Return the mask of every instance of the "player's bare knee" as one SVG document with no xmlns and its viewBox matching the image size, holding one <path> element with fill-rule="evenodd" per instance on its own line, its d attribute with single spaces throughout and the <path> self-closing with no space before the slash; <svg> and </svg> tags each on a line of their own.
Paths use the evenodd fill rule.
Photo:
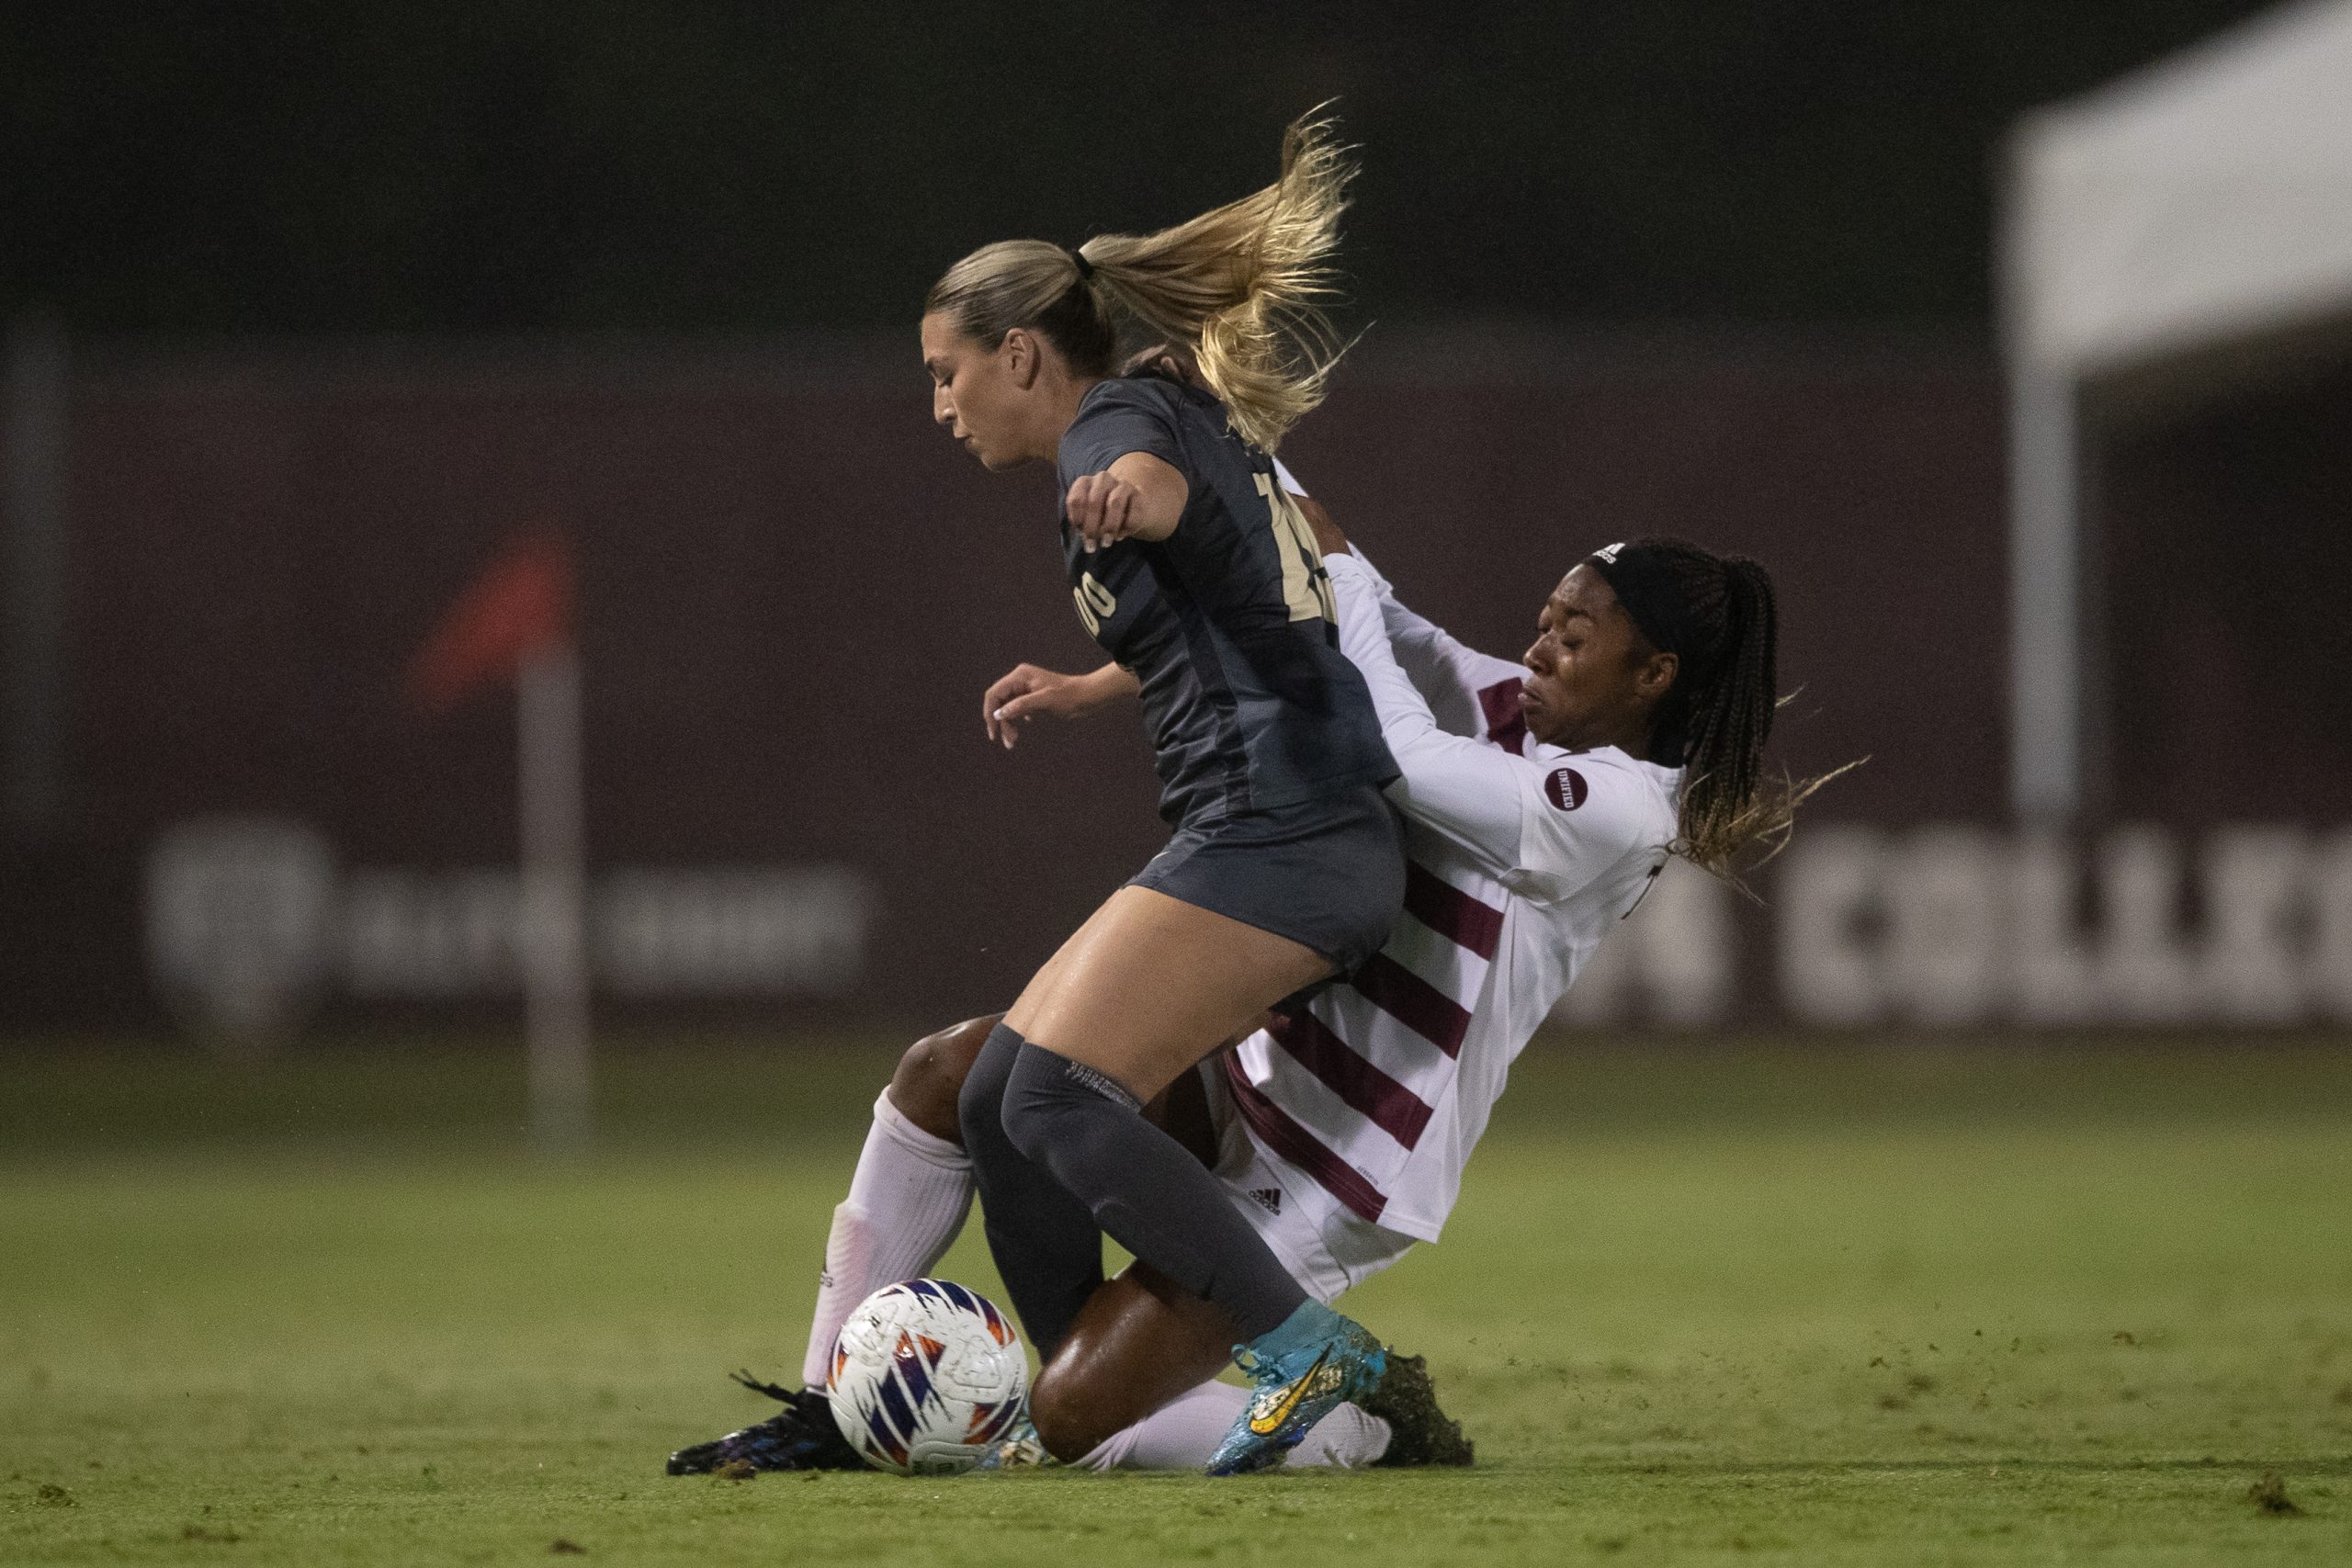
<svg viewBox="0 0 2352 1568">
<path fill-rule="evenodd" d="M 1050 1362 L 1040 1372 L 1029 1395 L 1029 1413 L 1041 1444 L 1057 1461 L 1073 1465 L 1114 1436 L 1118 1428 L 1103 1429 L 1105 1418 L 1096 1401 L 1088 1399 L 1082 1379 L 1060 1371 Z"/>
<path fill-rule="evenodd" d="M 918 1040 L 903 1054 L 888 1087 L 888 1097 L 898 1111 L 924 1132 L 953 1144 L 962 1145 L 958 1100 L 971 1066 L 1001 1014 L 966 1021 Z"/>
</svg>

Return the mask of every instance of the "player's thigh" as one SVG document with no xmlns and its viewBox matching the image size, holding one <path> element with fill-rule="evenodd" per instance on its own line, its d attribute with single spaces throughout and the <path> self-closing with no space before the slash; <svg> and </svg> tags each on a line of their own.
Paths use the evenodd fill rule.
<svg viewBox="0 0 2352 1568">
<path fill-rule="evenodd" d="M 1266 1007 L 1330 974 L 1330 961 L 1299 942 L 1145 887 L 1123 886 L 1070 938 L 1024 990 L 1005 1021 L 1026 1040 L 1108 1074 L 1144 1100 L 1158 1095 L 1173 1078 L 1246 1028 Z"/>
<path fill-rule="evenodd" d="M 957 1103 L 966 1077 L 992 1029 L 1004 1015 L 997 1014 L 964 1021 L 920 1039 L 902 1055 L 886 1092 L 899 1111 L 924 1132 L 948 1142 L 962 1144 Z"/>
<path fill-rule="evenodd" d="M 1031 1415 L 1048 1450 L 1066 1462 L 1074 1461 L 1191 1389 L 1216 1377 L 1227 1364 L 1238 1333 L 1221 1309 L 1184 1293 L 1148 1266 L 1137 1263 L 1095 1290 L 1051 1361 L 1042 1369 L 1031 1395 Z"/>
</svg>

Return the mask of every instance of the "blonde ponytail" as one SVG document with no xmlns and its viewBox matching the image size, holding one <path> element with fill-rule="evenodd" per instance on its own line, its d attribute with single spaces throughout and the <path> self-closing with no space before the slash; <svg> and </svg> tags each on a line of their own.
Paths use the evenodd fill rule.
<svg viewBox="0 0 2352 1568">
<path fill-rule="evenodd" d="M 1203 381 L 1225 402 L 1233 429 L 1250 444 L 1272 452 L 1290 427 L 1323 400 L 1330 374 L 1345 347 L 1323 310 L 1337 290 L 1331 259 L 1355 162 L 1318 107 L 1286 129 L 1280 178 L 1256 193 L 1163 231 L 1143 235 L 1099 235 L 1074 252 L 1039 241 L 1011 241 L 982 248 L 953 265 L 926 297 L 925 313 L 944 312 L 967 334 L 992 346 L 1014 327 L 1032 326 L 1055 344 L 1080 375 L 1108 376 L 1121 338 L 1172 344 L 1191 352 Z"/>
</svg>

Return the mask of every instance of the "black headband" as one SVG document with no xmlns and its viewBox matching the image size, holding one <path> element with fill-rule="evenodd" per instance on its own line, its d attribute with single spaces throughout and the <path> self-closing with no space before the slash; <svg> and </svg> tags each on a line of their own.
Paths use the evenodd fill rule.
<svg viewBox="0 0 2352 1568">
<path fill-rule="evenodd" d="M 1613 544 L 1589 556 L 1586 561 L 1607 581 L 1643 636 L 1659 651 L 1675 653 L 1688 664 L 1708 650 L 1697 647 L 1690 616 L 1669 568 L 1659 553 L 1637 544 Z"/>
<path fill-rule="evenodd" d="M 1094 274 L 1095 268 L 1089 259 L 1079 249 L 1072 247 L 1063 247 L 1065 254 L 1074 262 L 1080 282 L 1090 280 Z"/>
</svg>

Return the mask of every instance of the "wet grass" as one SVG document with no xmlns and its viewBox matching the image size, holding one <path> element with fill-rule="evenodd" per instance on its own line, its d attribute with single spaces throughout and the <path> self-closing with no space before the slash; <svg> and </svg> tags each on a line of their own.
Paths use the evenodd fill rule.
<svg viewBox="0 0 2352 1568">
<path fill-rule="evenodd" d="M 2324 1040 L 2265 1048 L 1746 1045 L 1647 1052 L 1541 1045 L 1515 1081 L 1447 1236 L 1350 1299 L 1358 1314 L 1430 1361 L 1480 1450 L 1476 1470 L 1207 1482 L 1194 1476 L 665 1479 L 662 1455 L 768 1408 L 721 1379 L 739 1364 L 793 1376 L 822 1235 L 888 1057 L 871 1048 L 638 1042 L 605 1063 L 605 1137 L 587 1159 L 550 1167 L 523 1146 L 520 1075 L 501 1053 L 377 1041 L 240 1067 L 186 1054 L 49 1047 L 15 1050 L 0 1096 L 0 1562 L 384 1563 L 546 1561 L 1033 1563 L 1043 1555 L 1366 1564 L 1453 1561 L 1933 1562 L 2342 1561 L 2352 1552 L 2352 1049 Z M 992 1289 L 976 1234 L 944 1270 Z"/>
</svg>

